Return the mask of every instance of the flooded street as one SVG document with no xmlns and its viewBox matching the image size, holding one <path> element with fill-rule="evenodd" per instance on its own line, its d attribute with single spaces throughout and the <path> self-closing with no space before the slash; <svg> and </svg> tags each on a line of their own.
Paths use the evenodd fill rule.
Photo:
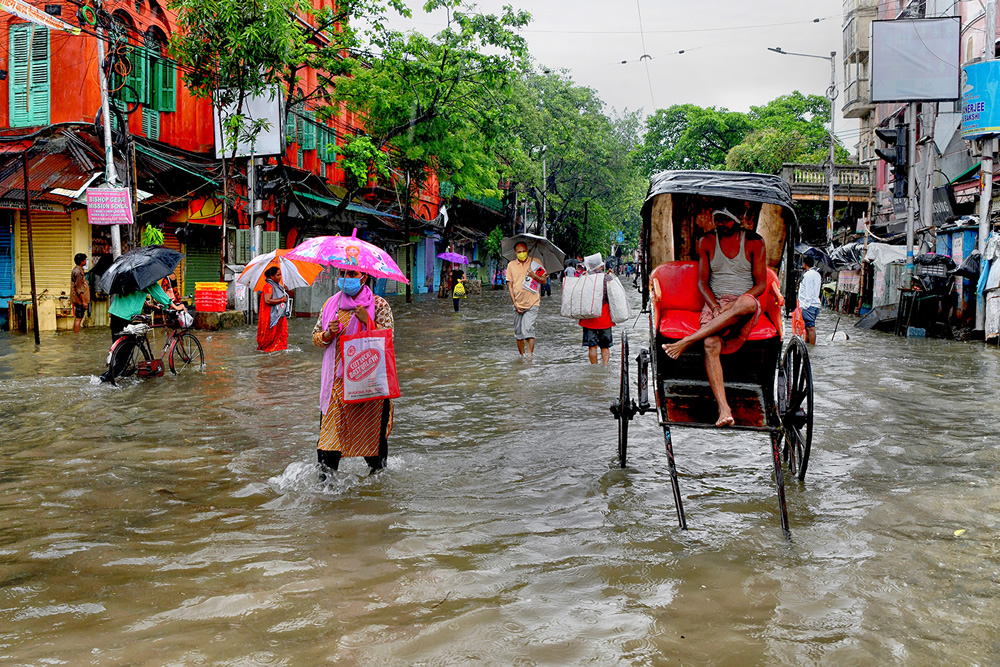
<svg viewBox="0 0 1000 667">
<path fill-rule="evenodd" d="M 449 299 L 393 300 L 400 386 L 387 472 L 369 478 L 362 459 L 347 459 L 332 482 L 319 483 L 315 461 L 321 352 L 310 344 L 311 319 L 292 322 L 288 353 L 256 354 L 254 330 L 199 332 L 208 362 L 204 372 L 103 386 L 96 381 L 109 344 L 108 330 L 43 335 L 39 352 L 30 336 L 0 333 L 0 410 L 4 425 L 0 455 L 0 661 L 6 664 L 263 665 L 374 664 L 398 665 L 741 664 L 996 664 L 1000 657 L 999 446 L 1000 352 L 974 344 L 898 338 L 849 328 L 850 342 L 826 343 L 836 318 L 824 312 L 818 324 L 820 343 L 811 353 L 816 386 L 815 437 L 807 480 L 787 488 L 792 541 L 781 535 L 766 436 L 676 429 L 674 443 L 690 531 L 678 530 L 661 436 L 654 414 L 637 416 L 630 429 L 630 468 L 617 469 L 615 423 L 608 410 L 618 386 L 618 326 L 610 370 L 588 365 L 576 323 L 558 316 L 558 290 L 541 305 L 535 361 L 519 361 L 511 332 L 512 312 L 504 291 L 471 298 L 456 315 Z M 636 352 L 648 326 L 644 314 L 630 336 Z"/>
</svg>

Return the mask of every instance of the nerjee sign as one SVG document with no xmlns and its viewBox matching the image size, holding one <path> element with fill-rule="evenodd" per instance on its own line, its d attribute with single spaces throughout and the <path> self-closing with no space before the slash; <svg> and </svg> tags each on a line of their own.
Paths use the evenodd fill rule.
<svg viewBox="0 0 1000 667">
<path fill-rule="evenodd" d="M 86 195 L 88 219 L 89 224 L 96 225 L 104 225 L 133 224 L 134 220 L 130 192 L 127 188 L 101 187 L 87 188 Z"/>
<path fill-rule="evenodd" d="M 962 83 L 962 123 L 961 132 L 964 139 L 970 139 L 985 135 L 1000 134 L 1000 60 L 991 60 L 967 65 L 963 68 Z"/>
</svg>

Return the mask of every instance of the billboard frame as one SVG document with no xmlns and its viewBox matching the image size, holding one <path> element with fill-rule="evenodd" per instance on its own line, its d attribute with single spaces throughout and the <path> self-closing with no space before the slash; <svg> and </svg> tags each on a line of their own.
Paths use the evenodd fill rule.
<svg viewBox="0 0 1000 667">
<path fill-rule="evenodd" d="M 961 99 L 961 77 L 962 71 L 961 54 L 961 17 L 936 17 L 919 19 L 885 19 L 871 21 L 870 62 L 871 100 L 872 104 L 904 102 L 949 102 Z M 899 96 L 882 89 L 892 87 L 888 84 L 879 87 L 875 82 L 882 77 L 879 71 L 879 58 L 887 54 L 881 53 L 886 47 L 877 40 L 876 32 L 881 29 L 877 26 L 891 24 L 897 26 L 907 25 L 914 26 L 914 31 L 922 44 L 933 55 L 947 64 L 951 64 L 952 60 L 946 60 L 932 51 L 916 30 L 917 25 L 935 23 L 942 24 L 947 21 L 954 25 L 954 31 L 953 52 L 946 55 L 953 58 L 955 73 L 952 95 Z M 916 80 L 921 77 L 911 77 Z M 922 70 L 926 71 L 926 64 Z"/>
</svg>

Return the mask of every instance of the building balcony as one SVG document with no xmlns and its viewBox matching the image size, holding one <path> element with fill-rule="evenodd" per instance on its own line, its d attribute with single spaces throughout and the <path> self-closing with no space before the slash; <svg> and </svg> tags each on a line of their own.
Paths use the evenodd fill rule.
<svg viewBox="0 0 1000 667">
<path fill-rule="evenodd" d="M 878 3 L 873 0 L 848 0 L 845 4 L 844 16 L 843 45 L 844 63 L 851 63 L 866 60 L 870 49 L 871 24 L 878 16 Z M 850 4 L 851 10 L 847 9 Z"/>
<path fill-rule="evenodd" d="M 845 118 L 854 119 L 863 117 L 874 111 L 876 105 L 871 102 L 870 82 L 867 78 L 848 81 L 845 85 L 844 105 L 842 111 Z"/>
</svg>

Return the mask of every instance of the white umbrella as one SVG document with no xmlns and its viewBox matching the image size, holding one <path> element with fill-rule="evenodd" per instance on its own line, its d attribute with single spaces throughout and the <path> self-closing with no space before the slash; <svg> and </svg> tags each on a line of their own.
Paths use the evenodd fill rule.
<svg viewBox="0 0 1000 667">
<path fill-rule="evenodd" d="M 549 240 L 541 236 L 527 233 L 524 233 L 502 239 L 501 248 L 501 255 L 510 262 L 516 259 L 515 245 L 522 242 L 526 245 L 529 257 L 534 257 L 541 262 L 547 274 L 554 273 L 564 270 L 565 253 Z"/>
<path fill-rule="evenodd" d="M 305 264 L 310 270 L 304 275 L 294 261 L 285 256 L 286 251 L 273 251 L 254 258 L 245 266 L 244 270 L 237 279 L 238 283 L 249 286 L 254 292 L 262 290 L 263 275 L 266 269 L 275 262 L 277 255 L 277 264 L 280 269 L 282 277 L 281 283 L 287 289 L 293 289 L 311 286 L 321 269 L 313 271 L 315 265 Z"/>
</svg>

